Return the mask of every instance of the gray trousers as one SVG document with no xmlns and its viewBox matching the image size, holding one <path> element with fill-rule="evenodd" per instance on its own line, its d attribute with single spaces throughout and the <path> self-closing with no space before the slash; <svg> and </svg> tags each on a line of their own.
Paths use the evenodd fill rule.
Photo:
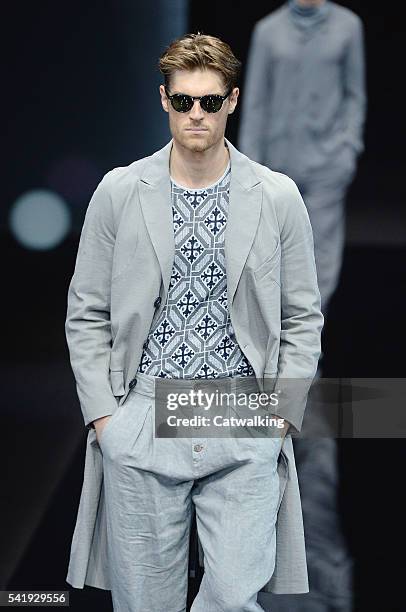
<svg viewBox="0 0 406 612">
<path fill-rule="evenodd" d="M 319 289 L 321 296 L 322 313 L 326 316 L 330 300 L 338 285 L 341 270 L 345 240 L 345 197 L 353 172 L 334 167 L 334 168 L 316 173 L 309 180 L 298 180 L 297 184 L 305 202 L 311 223 L 313 232 L 315 256 Z"/>
<path fill-rule="evenodd" d="M 182 612 L 186 610 L 189 542 L 193 503 L 199 537 L 204 553 L 204 573 L 199 591 L 191 607 L 192 612 L 252 612 L 264 610 L 257 602 L 258 591 L 268 582 L 274 571 L 276 547 L 276 518 L 279 502 L 279 480 L 277 462 L 282 442 L 280 438 L 156 438 L 154 434 L 154 377 L 138 373 L 136 387 L 105 425 L 100 440 L 103 459 L 109 569 L 114 610 L 118 612 Z"/>
</svg>

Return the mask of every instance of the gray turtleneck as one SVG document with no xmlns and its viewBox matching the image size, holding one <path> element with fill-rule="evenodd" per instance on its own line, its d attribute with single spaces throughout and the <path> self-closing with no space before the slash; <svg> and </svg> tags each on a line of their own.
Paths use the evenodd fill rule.
<svg viewBox="0 0 406 612">
<path fill-rule="evenodd" d="M 298 27 L 307 28 L 317 27 L 318 24 L 322 22 L 327 15 L 329 8 L 328 3 L 324 0 L 319 5 L 311 6 L 305 6 L 297 2 L 297 0 L 289 0 L 289 6 L 291 13 L 291 20 L 292 18 Z"/>
<path fill-rule="evenodd" d="M 317 7 L 303 8 L 294 0 L 290 0 L 281 7 L 256 23 L 252 36 L 245 78 L 242 89 L 242 110 L 240 122 L 239 149 L 251 158 L 275 170 L 282 171 L 296 180 L 306 179 L 315 170 L 322 170 L 334 164 L 351 167 L 351 162 L 363 149 L 363 129 L 366 107 L 363 28 L 360 18 L 350 10 L 328 0 Z"/>
</svg>

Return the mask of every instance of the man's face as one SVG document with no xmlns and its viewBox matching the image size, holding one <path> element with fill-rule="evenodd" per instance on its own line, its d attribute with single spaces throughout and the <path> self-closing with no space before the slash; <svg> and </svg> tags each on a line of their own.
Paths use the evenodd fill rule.
<svg viewBox="0 0 406 612">
<path fill-rule="evenodd" d="M 169 126 L 173 139 L 180 145 L 190 151 L 197 152 L 205 152 L 224 138 L 225 131 L 228 115 L 232 113 L 236 107 L 239 90 L 235 87 L 228 98 L 224 100 L 221 110 L 215 113 L 208 113 L 203 111 L 198 100 L 194 100 L 194 105 L 190 111 L 184 113 L 175 111 L 166 95 L 163 84 L 160 88 L 162 106 L 169 115 Z M 173 73 L 168 91 L 170 95 L 180 93 L 195 96 L 201 96 L 209 94 L 218 94 L 223 95 L 227 93 L 221 74 L 214 70 L 208 69 L 204 70 L 196 69 L 192 70 L 178 70 Z"/>
</svg>

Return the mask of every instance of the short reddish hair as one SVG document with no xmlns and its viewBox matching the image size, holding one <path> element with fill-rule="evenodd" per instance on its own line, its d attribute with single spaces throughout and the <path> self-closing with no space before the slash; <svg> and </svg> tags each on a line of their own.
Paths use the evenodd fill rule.
<svg viewBox="0 0 406 612">
<path fill-rule="evenodd" d="M 235 56 L 227 43 L 216 37 L 198 32 L 187 34 L 173 41 L 167 48 L 161 56 L 159 60 L 159 70 L 164 75 L 165 85 L 169 88 L 172 74 L 175 70 L 211 69 L 215 70 L 220 73 L 223 79 L 226 89 L 229 90 L 236 86 L 240 73 L 241 63 Z"/>
</svg>

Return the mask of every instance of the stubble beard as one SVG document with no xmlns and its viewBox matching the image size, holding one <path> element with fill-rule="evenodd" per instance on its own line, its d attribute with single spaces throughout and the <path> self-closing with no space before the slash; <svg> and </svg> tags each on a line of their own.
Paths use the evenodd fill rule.
<svg viewBox="0 0 406 612">
<path fill-rule="evenodd" d="M 220 138 L 220 136 L 209 131 L 204 133 L 204 136 L 198 136 L 188 135 L 187 132 L 176 130 L 175 131 L 172 136 L 186 149 L 192 152 L 204 152 L 209 149 L 215 144 L 217 143 Z"/>
</svg>

